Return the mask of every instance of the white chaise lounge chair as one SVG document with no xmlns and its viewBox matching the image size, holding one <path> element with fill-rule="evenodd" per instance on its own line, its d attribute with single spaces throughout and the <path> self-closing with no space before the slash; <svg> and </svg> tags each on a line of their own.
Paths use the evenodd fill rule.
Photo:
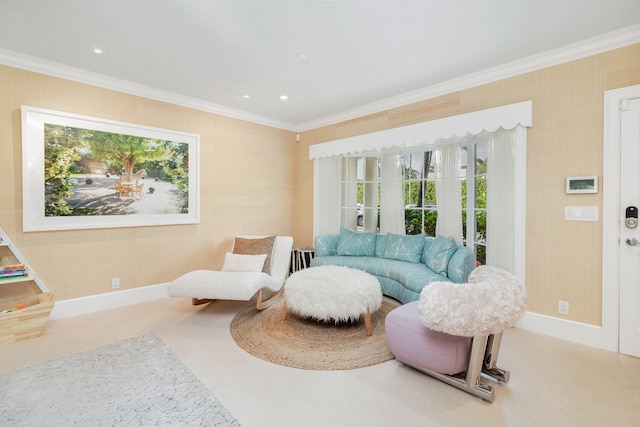
<svg viewBox="0 0 640 427">
<path fill-rule="evenodd" d="M 234 241 L 234 251 L 227 253 L 222 271 L 206 270 L 198 270 L 187 273 L 173 280 L 168 286 L 169 295 L 175 297 L 191 297 L 193 306 L 217 300 L 236 300 L 249 301 L 256 295 L 256 309 L 261 310 L 271 305 L 278 296 L 282 293 L 285 280 L 288 275 L 290 266 L 293 238 L 289 236 L 275 236 L 275 239 L 265 236 L 238 236 Z M 270 240 L 274 240 L 270 254 L 255 248 Z M 276 293 L 264 301 L 262 299 L 263 289 Z M 256 247 L 250 248 L 255 241 Z M 238 250 L 239 246 L 245 249 Z"/>
</svg>

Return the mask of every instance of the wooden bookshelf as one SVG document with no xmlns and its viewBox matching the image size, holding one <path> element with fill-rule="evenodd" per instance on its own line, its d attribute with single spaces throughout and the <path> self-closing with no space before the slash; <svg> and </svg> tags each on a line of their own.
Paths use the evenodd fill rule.
<svg viewBox="0 0 640 427">
<path fill-rule="evenodd" d="M 45 326 L 51 311 L 54 305 L 53 296 L 2 228 L 0 228 L 0 265 L 24 264 L 27 273 L 18 277 L 0 278 L 0 346 L 40 336 Z"/>
</svg>

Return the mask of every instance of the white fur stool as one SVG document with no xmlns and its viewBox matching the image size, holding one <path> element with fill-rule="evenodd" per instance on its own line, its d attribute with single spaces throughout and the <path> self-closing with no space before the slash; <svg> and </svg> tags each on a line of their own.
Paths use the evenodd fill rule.
<svg viewBox="0 0 640 427">
<path fill-rule="evenodd" d="M 337 323 L 343 321 L 355 321 L 364 315 L 366 331 L 368 336 L 372 334 L 371 318 L 370 314 L 378 310 L 382 303 L 382 294 L 379 282 L 373 275 L 360 270 L 338 266 L 319 266 L 304 269 L 293 274 L 286 280 L 284 288 L 285 307 L 284 318 L 289 311 L 302 317 L 309 317 L 322 321 L 333 321 Z"/>
</svg>

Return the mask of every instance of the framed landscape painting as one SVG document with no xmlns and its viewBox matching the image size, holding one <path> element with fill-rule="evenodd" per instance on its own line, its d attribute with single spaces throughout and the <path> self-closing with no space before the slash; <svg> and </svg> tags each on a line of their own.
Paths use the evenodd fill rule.
<svg viewBox="0 0 640 427">
<path fill-rule="evenodd" d="M 168 130 L 31 107 L 22 106 L 23 179 L 23 231 L 32 231 L 188 224 L 199 223 L 199 135 Z"/>
</svg>

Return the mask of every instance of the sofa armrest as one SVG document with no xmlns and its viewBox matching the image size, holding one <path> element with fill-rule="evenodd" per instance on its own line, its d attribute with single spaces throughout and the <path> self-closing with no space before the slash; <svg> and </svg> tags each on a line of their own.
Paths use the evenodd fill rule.
<svg viewBox="0 0 640 427">
<path fill-rule="evenodd" d="M 465 246 L 459 245 L 455 253 L 451 257 L 447 266 L 447 277 L 452 281 L 458 283 L 466 283 L 470 274 L 475 268 L 475 259 L 473 255 L 473 251 L 469 248 Z"/>
<path fill-rule="evenodd" d="M 339 241 L 340 235 L 338 234 L 331 235 L 327 235 L 319 236 L 315 237 L 314 242 L 314 251 L 316 257 L 321 256 L 332 256 L 337 254 L 337 249 Z"/>
</svg>

